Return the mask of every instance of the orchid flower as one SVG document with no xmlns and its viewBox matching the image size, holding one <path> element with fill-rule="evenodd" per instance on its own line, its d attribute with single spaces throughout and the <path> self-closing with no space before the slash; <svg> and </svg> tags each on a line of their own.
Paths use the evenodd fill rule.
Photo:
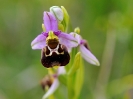
<svg viewBox="0 0 133 99">
<path fill-rule="evenodd" d="M 73 47 L 76 47 L 78 44 L 76 39 L 71 35 L 63 32 L 58 29 L 58 22 L 56 18 L 53 14 L 54 13 L 48 12 L 44 12 L 43 21 L 44 21 L 42 26 L 44 31 L 35 38 L 31 43 L 32 49 L 41 49 L 42 51 L 41 61 L 43 65 L 44 66 L 48 68 L 55 66 L 64 66 L 68 64 L 70 59 L 70 57 L 68 51 L 70 49 Z"/>
<path fill-rule="evenodd" d="M 82 39 L 80 35 L 76 34 L 73 35 L 77 35 L 74 37 L 76 38 L 79 45 L 80 51 L 83 58 L 88 62 L 94 65 L 100 66 L 98 65 L 100 65 L 99 62 L 93 54 L 91 53 L 86 41 L 87 40 Z M 59 23 L 63 21 L 63 19 L 66 20 L 68 19 L 69 15 L 68 15 L 66 10 L 62 5 L 61 8 L 57 6 L 53 6 L 50 8 L 50 12 L 52 12 L 55 16 L 59 22 Z M 76 33 L 77 32 L 80 32 L 80 29 L 79 28 L 75 28 Z M 69 50 L 70 53 L 71 49 L 71 47 Z M 74 33 L 70 33 L 71 35 Z M 67 20 L 66 22 L 68 22 Z"/>
<path fill-rule="evenodd" d="M 59 82 L 58 77 L 60 75 L 62 75 L 66 73 L 66 71 L 64 67 L 59 67 L 56 74 L 50 75 L 47 77 L 46 77 L 43 79 L 41 85 L 42 83 L 43 90 L 47 85 L 49 87 L 48 91 L 45 93 L 42 99 L 46 99 L 47 98 L 54 93 L 59 86 Z"/>
<path fill-rule="evenodd" d="M 70 24 L 69 20 L 69 16 L 66 10 L 63 6 L 59 7 L 57 6 L 53 6 L 50 8 L 50 12 L 48 12 L 44 11 L 43 16 L 43 22 L 42 26 L 43 32 L 36 37 L 31 43 L 32 49 L 41 49 L 41 62 L 44 67 L 48 68 L 48 70 L 49 74 L 42 80 L 41 84 L 43 88 L 44 89 L 48 89 L 46 93 L 44 95 L 42 99 L 46 99 L 50 97 L 56 90 L 59 86 L 59 85 L 62 81 L 68 88 L 68 98 L 71 99 L 77 99 L 79 96 L 80 92 L 83 82 L 83 77 L 84 69 L 82 59 L 82 57 L 88 62 L 94 65 L 95 65 L 99 66 L 100 64 L 96 57 L 93 55 L 89 48 L 87 44 L 87 41 L 84 39 L 79 35 L 80 29 L 78 28 L 75 29 L 74 32 L 69 33 L 65 33 L 67 30 Z M 78 47 L 79 49 L 78 53 L 77 50 L 78 49 L 72 50 L 70 50 L 74 47 Z M 70 52 L 71 54 L 71 62 L 70 59 Z M 64 66 L 68 65 L 67 64 L 69 65 L 65 68 Z M 62 76 L 61 76 L 62 74 L 67 74 Z M 62 79 L 63 77 L 63 80 L 60 80 Z M 55 67 L 57 66 L 58 68 Z M 70 60 L 70 64 L 69 62 Z"/>
<path fill-rule="evenodd" d="M 94 65 L 99 66 L 100 64 L 98 60 L 91 52 L 87 44 L 87 41 L 83 39 L 82 38 L 79 34 L 72 32 L 74 33 L 69 33 L 72 35 L 76 38 L 79 46 L 79 51 L 81 52 L 81 56 L 88 62 Z M 80 33 L 80 30 L 79 31 Z"/>
</svg>

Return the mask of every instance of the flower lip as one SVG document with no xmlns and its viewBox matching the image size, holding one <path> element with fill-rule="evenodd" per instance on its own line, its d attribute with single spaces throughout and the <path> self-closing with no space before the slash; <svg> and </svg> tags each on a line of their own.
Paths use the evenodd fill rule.
<svg viewBox="0 0 133 99">
<path fill-rule="evenodd" d="M 52 39 L 48 40 L 47 44 L 51 49 L 55 49 L 59 43 L 60 42 L 56 39 Z"/>
<path fill-rule="evenodd" d="M 42 50 L 42 55 L 41 62 L 44 67 L 49 68 L 55 66 L 64 66 L 68 64 L 70 59 L 70 56 L 68 52 L 66 47 L 63 45 L 59 44 L 59 47 L 58 45 L 56 49 L 51 49 L 47 46 L 43 49 Z"/>
</svg>

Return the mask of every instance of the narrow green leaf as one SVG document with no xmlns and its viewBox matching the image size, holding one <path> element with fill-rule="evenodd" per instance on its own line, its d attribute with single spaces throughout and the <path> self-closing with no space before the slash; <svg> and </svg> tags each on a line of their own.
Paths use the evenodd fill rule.
<svg viewBox="0 0 133 99">
<path fill-rule="evenodd" d="M 80 66 L 81 61 L 81 57 L 80 52 L 78 52 L 75 57 L 74 62 L 72 68 L 71 67 L 68 73 L 69 76 L 75 73 Z"/>
<path fill-rule="evenodd" d="M 78 70 L 76 71 L 75 78 L 74 91 L 74 98 L 72 99 L 78 99 L 78 98 L 80 94 L 83 83 L 84 77 L 84 67 L 81 56 L 80 57 L 80 61 L 79 66 L 80 66 Z"/>
<path fill-rule="evenodd" d="M 69 99 L 78 99 L 78 97 L 79 97 L 83 82 L 84 73 L 84 69 L 82 60 L 80 52 L 78 52 L 75 57 L 73 65 L 70 69 L 68 73 L 68 80 L 67 78 L 68 82 L 67 80 L 68 84 L 67 82 L 68 86 L 68 91 Z"/>
<path fill-rule="evenodd" d="M 74 86 L 73 88 L 74 84 L 74 76 L 67 76 L 67 82 L 68 94 L 68 99 L 73 99 L 74 93 Z"/>
</svg>

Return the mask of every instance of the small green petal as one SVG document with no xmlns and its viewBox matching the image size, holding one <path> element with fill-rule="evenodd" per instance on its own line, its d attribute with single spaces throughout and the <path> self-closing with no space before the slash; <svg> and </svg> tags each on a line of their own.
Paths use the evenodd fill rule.
<svg viewBox="0 0 133 99">
<path fill-rule="evenodd" d="M 62 31 L 62 32 L 66 32 L 64 30 L 64 26 L 60 23 L 58 23 L 58 29 Z"/>
<path fill-rule="evenodd" d="M 44 32 L 46 31 L 44 24 L 42 24 L 43 33 Z"/>
<path fill-rule="evenodd" d="M 69 21 L 69 16 L 66 10 L 63 6 L 61 6 L 62 12 L 63 10 L 64 18 L 62 22 L 63 25 L 65 30 L 66 31 L 68 27 Z"/>
</svg>

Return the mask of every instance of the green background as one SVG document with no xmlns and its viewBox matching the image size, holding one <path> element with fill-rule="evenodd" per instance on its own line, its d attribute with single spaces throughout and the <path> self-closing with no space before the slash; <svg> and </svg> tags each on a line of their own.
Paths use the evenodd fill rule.
<svg viewBox="0 0 133 99">
<path fill-rule="evenodd" d="M 133 99 L 133 5 L 133 0 L 0 0 L 0 99 L 41 99 L 44 93 L 44 92 L 41 88 L 40 83 L 41 79 L 47 74 L 47 69 L 42 66 L 40 62 L 40 50 L 32 50 L 30 44 L 35 37 L 42 32 L 41 25 L 43 21 L 43 11 L 49 11 L 50 7 L 55 5 L 60 6 L 64 6 L 70 15 L 71 21 L 73 28 L 80 27 L 82 37 L 88 41 L 90 48 L 93 54 L 97 57 L 101 64 L 101 67 L 94 66 L 86 62 L 84 68 L 85 68 L 84 79 L 85 81 L 83 85 L 79 99 Z M 62 98 L 67 96 L 67 92 L 65 87 L 62 85 L 55 93 L 56 99 L 68 99 L 66 98 Z"/>
</svg>

